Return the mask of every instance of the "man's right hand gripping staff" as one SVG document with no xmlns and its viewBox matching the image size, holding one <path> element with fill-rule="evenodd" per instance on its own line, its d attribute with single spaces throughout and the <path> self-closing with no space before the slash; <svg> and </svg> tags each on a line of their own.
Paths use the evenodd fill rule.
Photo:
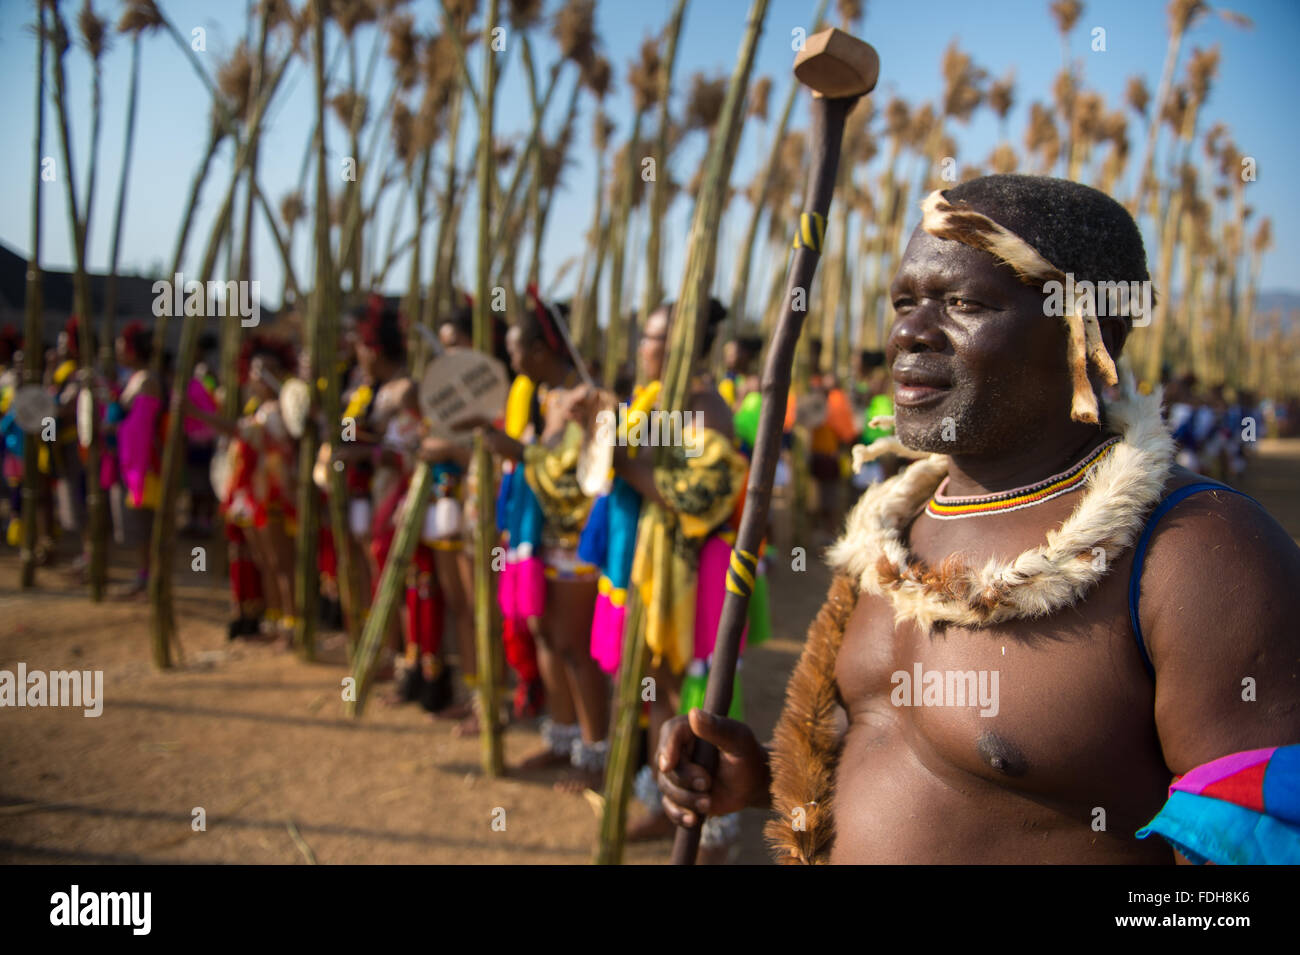
<svg viewBox="0 0 1300 955">
<path fill-rule="evenodd" d="M 665 812 L 675 824 L 687 827 L 699 826 L 703 816 L 728 814 L 750 807 L 769 808 L 771 779 L 768 750 L 757 739 L 748 724 L 712 714 L 697 708 L 687 715 L 672 718 L 663 726 L 656 761 Z M 711 777 L 705 768 L 689 760 L 697 738 L 713 744 L 719 753 L 717 774 Z"/>
</svg>

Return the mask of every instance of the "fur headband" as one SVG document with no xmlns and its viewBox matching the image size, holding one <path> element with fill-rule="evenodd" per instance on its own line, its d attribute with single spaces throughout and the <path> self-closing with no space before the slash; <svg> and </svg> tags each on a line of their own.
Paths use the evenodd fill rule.
<svg viewBox="0 0 1300 955">
<path fill-rule="evenodd" d="M 1049 281 L 1066 282 L 1065 274 L 1045 259 L 1025 240 L 986 216 L 967 207 L 954 205 L 947 200 L 941 190 L 935 190 L 922 201 L 922 228 L 936 237 L 960 242 L 989 253 L 1012 268 L 1025 285 L 1041 285 Z M 1068 332 L 1068 356 L 1073 388 L 1071 418 L 1078 421 L 1097 425 L 1099 409 L 1098 399 L 1088 378 L 1088 361 L 1092 362 L 1108 386 L 1117 384 L 1117 375 L 1114 363 L 1103 342 L 1094 304 L 1089 296 L 1080 296 L 1064 316 Z"/>
</svg>

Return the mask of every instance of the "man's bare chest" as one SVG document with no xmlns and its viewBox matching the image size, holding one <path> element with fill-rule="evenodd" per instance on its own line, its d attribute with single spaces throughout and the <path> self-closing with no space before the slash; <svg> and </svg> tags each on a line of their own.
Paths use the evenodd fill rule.
<svg viewBox="0 0 1300 955">
<path fill-rule="evenodd" d="M 1159 753 L 1153 714 L 1153 689 L 1145 673 L 1128 623 L 1126 586 L 1129 560 L 1125 557 L 1081 602 L 1047 617 L 976 629 L 949 627 L 923 631 L 909 620 L 897 624 L 887 599 L 863 593 L 846 626 L 835 675 L 850 724 L 846 745 L 872 747 L 901 739 L 927 769 L 958 786 L 978 778 L 998 787 L 1066 801 L 1100 802 L 1130 788 L 1138 777 L 1141 789 L 1167 780 Z"/>
</svg>

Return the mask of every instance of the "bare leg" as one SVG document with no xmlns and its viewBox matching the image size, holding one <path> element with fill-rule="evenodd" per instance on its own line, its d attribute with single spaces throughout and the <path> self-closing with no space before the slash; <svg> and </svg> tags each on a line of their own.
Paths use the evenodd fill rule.
<svg viewBox="0 0 1300 955">
<path fill-rule="evenodd" d="M 555 725 L 572 726 L 578 722 L 572 693 L 561 660 L 539 618 L 529 618 L 528 625 L 535 641 L 539 674 L 546 692 L 546 705 L 549 717 Z M 561 765 L 569 765 L 571 761 L 569 752 L 560 753 L 545 745 L 522 760 L 516 768 L 526 771 Z"/>
<path fill-rule="evenodd" d="M 596 581 L 548 581 L 547 604 L 543 624 L 561 661 L 563 671 L 573 697 L 584 744 L 602 743 L 607 737 L 609 717 L 609 684 L 603 672 L 590 655 L 590 628 L 597 592 Z M 603 774 L 599 766 L 578 767 L 573 777 L 559 784 L 558 789 L 579 793 L 588 786 L 598 788 Z"/>
<path fill-rule="evenodd" d="M 294 590 L 295 554 L 294 542 L 288 533 L 282 516 L 272 519 L 267 528 L 267 539 L 275 565 L 283 612 L 282 623 L 283 629 L 288 630 L 287 637 L 290 644 L 294 634 L 289 628 L 293 625 L 298 613 Z"/>
<path fill-rule="evenodd" d="M 262 580 L 267 618 L 277 625 L 285 610 L 280 589 L 280 584 L 275 557 L 275 551 L 269 539 L 269 529 L 249 527 L 246 533 L 258 573 Z"/>
<path fill-rule="evenodd" d="M 472 562 L 463 550 L 450 550 L 434 549 L 434 558 L 437 576 L 447 608 L 454 620 L 457 650 L 462 676 L 467 686 L 473 688 L 477 675 L 475 639 L 475 620 L 473 602 Z M 455 731 L 460 736 L 476 734 L 479 730 L 479 723 L 475 709 L 475 701 L 471 699 L 448 709 L 442 715 L 461 720 Z"/>
</svg>

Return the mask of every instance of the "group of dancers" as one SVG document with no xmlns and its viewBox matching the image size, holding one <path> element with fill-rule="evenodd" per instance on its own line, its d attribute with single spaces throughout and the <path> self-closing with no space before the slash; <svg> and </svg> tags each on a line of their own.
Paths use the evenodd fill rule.
<svg viewBox="0 0 1300 955">
<path fill-rule="evenodd" d="M 613 395 L 583 384 L 579 359 L 568 344 L 563 307 L 546 303 L 530 289 L 518 313 L 495 325 L 496 353 L 514 374 L 503 416 L 470 422 L 492 452 L 493 474 L 476 475 L 466 433 L 453 439 L 423 418 L 408 353 L 411 329 L 379 295 L 341 318 L 338 354 L 324 361 L 341 380 L 341 420 L 303 420 L 311 373 L 307 355 L 272 330 L 246 337 L 238 364 L 240 415 L 223 417 L 221 387 L 202 362 L 185 388 L 186 484 L 193 528 L 205 529 L 205 501 L 212 497 L 226 540 L 233 613 L 229 638 L 291 641 L 303 604 L 294 579 L 297 548 L 312 547 L 317 552 L 322 622 L 341 629 L 345 613 L 369 614 L 405 508 L 408 485 L 419 461 L 432 467 L 433 489 L 407 576 L 404 613 L 396 614 L 386 642 L 394 680 L 389 703 L 414 703 L 457 722 L 456 733 L 477 733 L 475 633 L 472 560 L 479 494 L 493 494 L 502 560 L 494 563 L 496 622 L 515 687 L 511 712 L 517 721 L 541 717 L 542 749 L 521 761 L 518 771 L 568 767 L 557 788 L 574 793 L 601 786 L 611 720 L 612 676 L 618 671 L 630 593 L 637 591 L 644 614 L 650 683 L 642 719 L 646 754 L 654 751 L 660 725 L 703 699 L 758 420 L 757 360 L 761 341 L 727 342 L 725 376 L 708 373 L 709 355 L 727 309 L 713 301 L 695 359 L 680 445 L 659 450 L 618 435 L 605 494 L 584 493 L 576 468 L 596 407 L 622 401 L 630 433 L 657 411 L 675 310 L 670 302 L 649 315 L 640 331 L 635 372 L 640 384 Z M 120 596 L 143 593 L 148 577 L 149 538 L 158 496 L 168 391 L 178 386 L 152 369 L 152 331 L 133 321 L 116 338 L 117 377 L 112 386 L 78 371 L 76 320 L 61 334 L 45 378 L 59 421 L 57 440 L 39 444 L 42 500 L 61 502 L 62 530 L 85 532 L 86 457 L 75 436 L 76 391 L 98 388 L 107 450 L 98 480 L 112 497 L 115 538 L 139 550 L 138 574 Z M 326 515 L 330 467 L 344 473 L 347 540 L 338 542 L 323 519 L 316 542 L 302 541 L 298 526 L 299 439 L 305 428 L 316 428 L 322 446 L 313 476 Z M 648 760 L 636 777 L 635 792 L 648 811 L 628 832 L 633 841 L 671 832 Z M 24 441 L 8 415 L 3 468 L 12 497 L 10 537 L 17 533 Z M 435 329 L 443 351 L 472 347 L 472 309 L 463 299 Z M 705 857 L 725 858 L 739 834 L 736 816 L 710 818 L 703 840 Z M 752 645 L 769 633 L 765 561 L 760 562 L 746 637 Z M 10 405 L 18 382 L 17 341 L 7 350 L 2 402 Z M 344 546 L 361 606 L 350 609 L 338 574 Z M 733 714 L 744 710 L 738 685 Z"/>
</svg>

